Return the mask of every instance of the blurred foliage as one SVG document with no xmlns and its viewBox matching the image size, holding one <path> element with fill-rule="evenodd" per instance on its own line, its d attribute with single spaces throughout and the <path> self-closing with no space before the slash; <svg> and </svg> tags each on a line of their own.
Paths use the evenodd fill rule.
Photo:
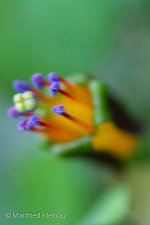
<svg viewBox="0 0 150 225">
<path fill-rule="evenodd" d="M 111 94 L 119 100 L 132 117 L 144 123 L 149 129 L 150 115 L 150 103 L 149 99 L 150 81 L 150 66 L 149 62 L 150 52 L 150 37 L 149 16 L 150 5 L 148 0 L 127 0 L 123 1 L 113 0 L 100 1 L 80 0 L 73 1 L 63 0 L 25 0 L 0 0 L 0 26 L 1 30 L 0 41 L 0 72 L 1 76 L 0 89 L 0 99 L 1 103 L 0 116 L 0 122 L 1 126 L 0 135 L 1 150 L 0 152 L 1 202 L 0 206 L 3 225 L 20 224 L 20 220 L 4 219 L 5 211 L 52 211 L 59 210 L 68 215 L 66 220 L 51 220 L 51 224 L 75 224 L 94 206 L 98 195 L 104 199 L 103 190 L 118 179 L 118 173 L 114 173 L 112 168 L 100 163 L 81 158 L 67 159 L 50 158 L 48 154 L 37 147 L 34 140 L 34 135 L 20 134 L 15 130 L 16 122 L 7 119 L 6 110 L 11 104 L 10 99 L 12 92 L 11 84 L 14 79 L 28 80 L 33 73 L 40 72 L 46 75 L 49 71 L 54 71 L 64 76 L 79 71 L 85 71 L 105 81 L 109 88 Z M 149 225 L 149 190 L 150 184 L 149 180 L 150 168 L 143 165 L 139 168 L 130 166 L 121 176 L 133 189 L 136 194 L 131 208 L 133 213 L 129 212 L 124 224 L 138 224 L 133 215 L 139 216 L 145 225 Z M 136 160 L 148 159 L 150 155 L 149 133 L 143 135 L 143 140 L 140 146 Z M 33 224 L 33 220 L 21 220 L 22 224 Z M 50 220 L 42 220 L 42 224 L 49 224 Z M 37 220 L 36 224 L 41 224 L 41 220 Z M 102 203 L 100 199 L 100 206 L 103 211 Z M 120 196 L 118 191 L 116 199 Z"/>
<path fill-rule="evenodd" d="M 3 193 L 7 193 L 7 195 L 1 197 L 1 210 L 3 217 L 1 222 L 4 224 L 21 224 L 20 220 L 11 219 L 9 220 L 4 218 L 4 214 L 8 211 L 13 212 L 28 212 L 39 213 L 62 213 L 66 214 L 67 219 L 37 219 L 36 224 L 66 224 L 74 224 L 85 211 L 87 206 L 91 204 L 98 193 L 105 187 L 106 183 L 108 184 L 112 181 L 113 174 L 103 165 L 98 166 L 85 160 L 84 161 L 80 159 L 67 161 L 65 160 L 58 160 L 50 159 L 49 154 L 35 153 L 36 154 L 30 153 L 30 159 L 28 154 L 24 156 L 22 161 L 22 158 L 18 158 L 19 163 L 15 162 L 15 166 L 8 168 L 5 172 L 5 179 L 2 179 L 2 188 Z M 26 224 L 33 224 L 33 219 L 22 219 L 21 223 Z M 9 182 L 6 178 L 9 177 Z"/>
<path fill-rule="evenodd" d="M 90 225 L 94 224 L 105 225 L 103 224 L 111 225 L 115 225 L 120 224 L 120 220 L 121 222 L 127 213 L 130 199 L 129 189 L 125 186 L 117 185 L 117 186 L 105 191 L 105 193 L 98 199 L 96 203 L 88 213 L 87 211 L 87 214 L 81 223 L 81 224 Z"/>
<path fill-rule="evenodd" d="M 127 1 L 109 0 L 103 1 L 95 0 L 91 2 L 90 0 L 75 1 L 61 0 L 51 1 L 45 0 L 41 1 L 31 0 L 23 1 L 19 0 L 13 1 L 6 0 L 1 2 L 0 13 L 0 28 L 1 26 L 0 49 L 1 53 L 0 60 L 1 83 L 9 90 L 13 79 L 21 79 L 28 80 L 31 75 L 36 72 L 41 72 L 45 74 L 52 70 L 64 76 L 73 72 L 82 70 L 88 72 L 105 80 L 111 89 L 113 95 L 115 95 L 137 116 L 143 119 L 149 119 L 150 112 L 149 95 L 150 75 L 149 77 L 150 68 L 148 60 L 150 51 L 149 46 L 150 35 L 149 26 L 149 2 L 144 0 Z"/>
</svg>

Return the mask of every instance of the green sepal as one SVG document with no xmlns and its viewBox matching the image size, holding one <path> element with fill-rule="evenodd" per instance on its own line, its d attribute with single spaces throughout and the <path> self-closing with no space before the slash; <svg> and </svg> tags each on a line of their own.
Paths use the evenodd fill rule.
<svg viewBox="0 0 150 225">
<path fill-rule="evenodd" d="M 89 83 L 89 88 L 91 92 L 92 96 L 92 98 L 94 106 L 94 122 L 96 126 L 97 126 L 102 123 L 110 120 L 111 118 L 108 105 L 108 101 L 107 90 L 105 86 L 101 81 L 97 80 L 91 80 Z"/>
<path fill-rule="evenodd" d="M 56 144 L 52 145 L 50 149 L 53 154 L 58 155 L 67 156 L 80 153 L 79 154 L 92 152 L 92 136 L 90 135 L 86 135 L 88 136 L 85 136 L 74 141 L 73 141 L 66 143 L 60 144 Z"/>
</svg>

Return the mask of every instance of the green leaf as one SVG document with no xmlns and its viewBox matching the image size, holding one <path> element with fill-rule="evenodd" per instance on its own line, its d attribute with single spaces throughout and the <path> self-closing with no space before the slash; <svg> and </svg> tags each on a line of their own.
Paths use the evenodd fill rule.
<svg viewBox="0 0 150 225">
<path fill-rule="evenodd" d="M 129 224 L 134 225 L 140 225 L 145 223 L 142 223 L 136 215 L 134 215 L 132 211 L 129 211 L 127 216 L 128 217 L 124 219 L 126 220 L 122 221 L 124 222 L 120 224 L 123 225 L 131 225 Z"/>
<path fill-rule="evenodd" d="M 118 185 L 106 191 L 105 192 L 101 197 L 100 195 L 100 197 L 94 205 L 86 214 L 82 221 L 78 224 L 83 225 L 116 225 L 123 220 L 127 212 L 130 200 L 130 194 L 129 190 L 126 186 L 122 185 Z"/>
</svg>

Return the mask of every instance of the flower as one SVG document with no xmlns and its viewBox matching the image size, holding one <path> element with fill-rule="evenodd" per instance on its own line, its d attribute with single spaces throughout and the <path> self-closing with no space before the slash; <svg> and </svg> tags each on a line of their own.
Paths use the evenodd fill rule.
<svg viewBox="0 0 150 225">
<path fill-rule="evenodd" d="M 22 81 L 18 80 L 15 80 L 13 84 L 14 89 L 19 92 L 24 92 L 29 90 L 30 88 L 30 84 L 27 82 Z"/>
<path fill-rule="evenodd" d="M 17 128 L 19 131 L 22 131 L 26 129 L 26 127 L 27 119 L 24 119 L 22 120 L 18 123 Z"/>
<path fill-rule="evenodd" d="M 16 118 L 24 114 L 22 114 L 22 113 L 17 110 L 15 106 L 12 106 L 12 107 L 8 109 L 7 114 L 8 112 L 9 117 L 14 118 Z"/>
<path fill-rule="evenodd" d="M 59 80 L 60 80 L 58 75 L 56 73 L 52 72 L 50 72 L 47 76 L 47 77 L 50 83 L 51 82 L 59 82 Z"/>
<path fill-rule="evenodd" d="M 30 91 L 27 91 L 23 93 L 16 93 L 18 94 L 14 95 L 13 100 L 15 105 L 15 109 L 19 112 L 23 112 L 22 113 L 26 111 L 31 111 L 35 109 L 36 105 L 36 100 L 35 95 L 34 93 Z"/>
<path fill-rule="evenodd" d="M 31 78 L 31 80 L 33 83 L 36 89 L 37 88 L 38 89 L 44 86 L 44 79 L 42 75 L 43 74 L 36 73 L 38 74 L 33 74 Z"/>
<path fill-rule="evenodd" d="M 79 84 L 75 84 L 67 80 L 52 72 L 47 75 L 48 82 L 41 74 L 36 74 L 32 75 L 31 80 L 33 83 L 34 87 L 27 82 L 21 81 L 14 81 L 14 85 L 15 90 L 20 91 L 13 97 L 14 105 L 8 111 L 8 115 L 13 118 L 23 116 L 26 118 L 18 123 L 18 130 L 24 130 L 36 132 L 48 138 L 52 142 L 51 150 L 57 154 L 66 154 L 76 152 L 83 153 L 91 152 L 99 152 L 103 151 L 121 158 L 130 155 L 137 143 L 138 137 L 137 135 L 126 130 L 118 127 L 112 119 L 109 107 L 106 87 L 101 81 L 93 79 L 87 81 L 87 77 L 81 77 Z M 38 90 L 42 87 L 42 91 Z M 50 90 L 51 96 L 50 95 L 48 90 Z"/>
<path fill-rule="evenodd" d="M 53 97 L 59 92 L 60 86 L 60 82 L 57 82 L 53 81 L 50 85 L 49 87 L 52 98 Z"/>
<path fill-rule="evenodd" d="M 60 105 L 57 105 L 51 108 L 53 109 L 51 111 L 55 113 L 57 115 L 63 115 L 65 112 L 64 106 L 62 104 L 58 104 Z"/>
<path fill-rule="evenodd" d="M 26 127 L 24 128 L 29 130 L 37 125 L 40 125 L 40 121 L 38 116 L 34 115 L 31 115 L 28 119 L 25 126 Z"/>
</svg>

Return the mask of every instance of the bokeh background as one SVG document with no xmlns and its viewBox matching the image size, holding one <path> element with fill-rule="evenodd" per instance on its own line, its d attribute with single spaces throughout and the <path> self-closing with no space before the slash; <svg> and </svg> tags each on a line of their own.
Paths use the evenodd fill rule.
<svg viewBox="0 0 150 225">
<path fill-rule="evenodd" d="M 112 224 L 117 225 L 129 224 L 150 225 L 150 196 L 149 192 L 150 186 L 150 167 L 149 163 L 150 155 L 149 129 L 150 117 L 150 6 L 149 0 L 126 0 L 122 1 L 116 0 L 41 0 L 12 0 L 0 0 L 0 155 L 0 184 L 1 188 L 0 199 L 0 219 L 2 225 L 39 224 L 62 224 L 108 225 Z M 124 170 L 116 170 L 110 165 L 102 161 L 98 162 L 90 159 L 77 157 L 73 158 L 56 158 L 44 149 L 38 137 L 27 133 L 19 133 L 16 129 L 16 121 L 10 120 L 7 116 L 6 109 L 12 105 L 12 80 L 17 79 L 28 80 L 33 73 L 40 72 L 45 75 L 53 71 L 65 77 L 84 71 L 100 79 L 106 83 L 111 93 L 123 106 L 130 115 L 147 128 L 141 138 L 141 143 L 135 155 L 126 165 Z M 60 213 L 66 213 L 67 219 L 5 219 L 5 212 Z"/>
</svg>

